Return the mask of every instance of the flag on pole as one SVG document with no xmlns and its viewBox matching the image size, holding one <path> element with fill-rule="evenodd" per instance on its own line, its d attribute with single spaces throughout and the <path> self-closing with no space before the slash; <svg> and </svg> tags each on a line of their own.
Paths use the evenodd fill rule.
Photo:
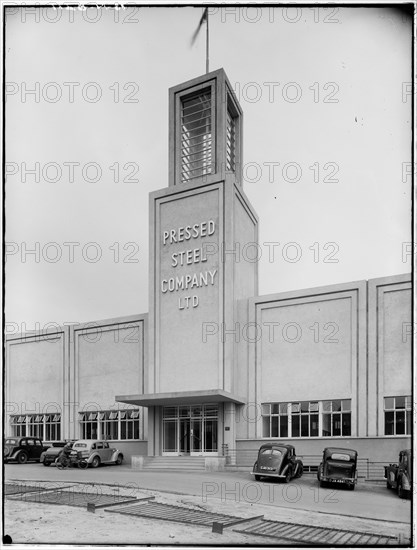
<svg viewBox="0 0 417 550">
<path fill-rule="evenodd" d="M 206 7 L 199 22 L 198 26 L 193 35 L 191 41 L 191 46 L 193 45 L 195 41 L 204 22 L 208 22 L 208 8 Z"/>
</svg>

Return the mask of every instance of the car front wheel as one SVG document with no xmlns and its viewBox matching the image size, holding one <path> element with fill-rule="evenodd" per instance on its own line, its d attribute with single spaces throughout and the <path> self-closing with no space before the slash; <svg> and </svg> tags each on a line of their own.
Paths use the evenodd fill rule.
<svg viewBox="0 0 417 550">
<path fill-rule="evenodd" d="M 291 470 L 289 467 L 288 469 L 284 479 L 284 483 L 289 483 L 291 479 Z"/>
<path fill-rule="evenodd" d="M 28 459 L 28 455 L 27 454 L 22 452 L 18 455 L 18 459 L 17 460 L 19 464 L 24 464 L 26 463 Z"/>
<path fill-rule="evenodd" d="M 123 455 L 120 454 L 117 458 L 116 463 L 116 465 L 121 465 L 123 461 Z"/>
<path fill-rule="evenodd" d="M 44 461 L 43 464 L 45 467 L 49 467 L 50 466 L 50 462 Z"/>
<path fill-rule="evenodd" d="M 97 468 L 100 464 L 100 459 L 97 455 L 96 457 L 94 457 L 91 463 L 91 464 L 93 468 Z"/>
</svg>

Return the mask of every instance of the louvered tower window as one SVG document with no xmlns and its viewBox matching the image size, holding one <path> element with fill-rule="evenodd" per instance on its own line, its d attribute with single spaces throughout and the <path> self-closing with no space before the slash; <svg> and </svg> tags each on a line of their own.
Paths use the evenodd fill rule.
<svg viewBox="0 0 417 550">
<path fill-rule="evenodd" d="M 226 138 L 226 169 L 229 171 L 235 171 L 236 144 L 236 121 L 231 112 L 230 108 L 228 106 L 227 111 L 227 115 Z"/>
<path fill-rule="evenodd" d="M 181 181 L 186 182 L 193 178 L 208 175 L 214 172 L 213 127 L 213 110 L 211 89 L 207 88 L 197 93 L 182 99 L 181 106 Z"/>
</svg>

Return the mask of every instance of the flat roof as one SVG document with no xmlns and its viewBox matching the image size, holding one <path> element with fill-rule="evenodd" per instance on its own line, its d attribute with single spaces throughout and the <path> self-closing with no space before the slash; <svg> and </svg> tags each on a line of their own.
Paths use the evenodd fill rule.
<svg viewBox="0 0 417 550">
<path fill-rule="evenodd" d="M 212 390 L 199 390 L 193 391 L 171 392 L 148 394 L 124 395 L 119 395 L 115 397 L 116 401 L 134 405 L 150 407 L 153 406 L 167 406 L 171 405 L 208 403 L 221 402 L 232 402 L 243 405 L 246 401 L 242 398 L 236 395 L 221 389 L 214 389 Z"/>
</svg>

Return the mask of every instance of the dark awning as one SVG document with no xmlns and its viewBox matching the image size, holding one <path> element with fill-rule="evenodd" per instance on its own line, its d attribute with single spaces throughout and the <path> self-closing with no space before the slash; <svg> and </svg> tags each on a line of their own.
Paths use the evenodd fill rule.
<svg viewBox="0 0 417 550">
<path fill-rule="evenodd" d="M 244 404 L 245 400 L 229 392 L 219 389 L 213 390 L 200 390 L 194 391 L 172 392 L 149 394 L 127 395 L 122 395 L 116 396 L 116 402 L 119 402 L 141 406 L 149 407 L 154 406 L 164 406 L 184 404 L 216 403 L 221 402 L 231 402 L 239 404 Z"/>
</svg>

